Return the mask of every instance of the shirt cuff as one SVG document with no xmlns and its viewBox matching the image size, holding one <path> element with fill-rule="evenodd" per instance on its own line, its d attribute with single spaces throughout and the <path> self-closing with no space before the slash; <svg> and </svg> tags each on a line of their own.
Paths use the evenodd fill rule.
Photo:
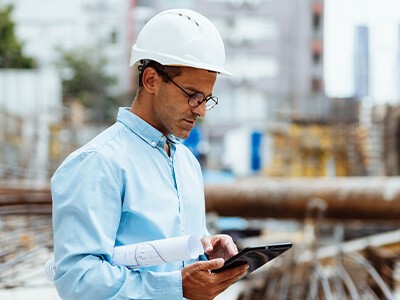
<svg viewBox="0 0 400 300">
<path fill-rule="evenodd" d="M 156 291 L 157 299 L 183 299 L 182 282 L 182 275 L 180 270 L 170 272 L 158 272 L 154 273 L 156 281 Z"/>
</svg>

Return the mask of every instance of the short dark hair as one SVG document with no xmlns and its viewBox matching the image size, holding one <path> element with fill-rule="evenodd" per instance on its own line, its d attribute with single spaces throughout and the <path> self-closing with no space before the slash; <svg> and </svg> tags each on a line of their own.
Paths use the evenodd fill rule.
<svg viewBox="0 0 400 300">
<path fill-rule="evenodd" d="M 143 88 L 143 83 L 142 79 L 144 70 L 148 67 L 151 67 L 155 69 L 162 77 L 164 82 L 168 82 L 169 81 L 168 77 L 173 78 L 180 75 L 182 71 L 181 67 L 177 66 L 169 66 L 163 65 L 155 61 L 151 60 L 142 60 L 141 59 L 139 67 L 138 65 L 139 77 L 139 88 Z"/>
</svg>

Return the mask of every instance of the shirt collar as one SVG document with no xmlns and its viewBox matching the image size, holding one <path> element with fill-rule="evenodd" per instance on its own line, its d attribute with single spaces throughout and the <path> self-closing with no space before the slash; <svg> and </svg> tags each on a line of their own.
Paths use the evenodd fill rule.
<svg viewBox="0 0 400 300">
<path fill-rule="evenodd" d="M 182 139 L 178 138 L 174 135 L 170 134 L 166 137 L 158 130 L 136 115 L 131 112 L 129 107 L 121 107 L 118 112 L 117 121 L 121 122 L 137 135 L 153 147 L 159 146 L 163 146 L 167 140 L 171 143 L 178 144 L 182 143 Z"/>
</svg>

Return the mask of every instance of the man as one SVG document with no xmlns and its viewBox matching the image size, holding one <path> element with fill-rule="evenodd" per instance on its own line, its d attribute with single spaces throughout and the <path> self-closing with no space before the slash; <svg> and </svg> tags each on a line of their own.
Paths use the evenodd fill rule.
<svg viewBox="0 0 400 300">
<path fill-rule="evenodd" d="M 120 108 L 116 123 L 67 158 L 53 176 L 51 183 L 53 203 L 54 251 L 56 265 L 55 284 L 61 297 L 67 299 L 205 299 L 213 299 L 246 272 L 247 265 L 219 273 L 212 273 L 211 270 L 221 267 L 225 260 L 237 253 L 237 249 L 231 238 L 226 235 L 209 236 L 205 224 L 204 191 L 199 163 L 181 141 L 188 137 L 198 117 L 204 117 L 207 111 L 219 102 L 212 94 L 218 72 L 229 74 L 223 67 L 225 56 L 222 40 L 214 25 L 202 15 L 190 10 L 179 9 L 161 12 L 150 20 L 142 30 L 132 50 L 131 65 L 139 62 L 139 91 L 130 109 Z M 113 247 L 166 238 L 181 236 L 189 234 L 200 237 L 208 260 L 178 262 L 131 270 L 122 266 L 114 266 L 110 264 Z"/>
</svg>

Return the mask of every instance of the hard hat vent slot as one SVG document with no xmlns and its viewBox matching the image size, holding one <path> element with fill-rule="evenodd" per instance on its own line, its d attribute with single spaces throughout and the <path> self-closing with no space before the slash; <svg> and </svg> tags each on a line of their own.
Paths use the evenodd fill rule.
<svg viewBox="0 0 400 300">
<path fill-rule="evenodd" d="M 199 23 L 195 20 L 189 16 L 181 13 L 175 12 L 167 12 L 167 13 L 172 15 L 176 15 L 187 18 L 187 19 L 195 24 L 196 24 L 196 26 L 200 27 Z"/>
</svg>

